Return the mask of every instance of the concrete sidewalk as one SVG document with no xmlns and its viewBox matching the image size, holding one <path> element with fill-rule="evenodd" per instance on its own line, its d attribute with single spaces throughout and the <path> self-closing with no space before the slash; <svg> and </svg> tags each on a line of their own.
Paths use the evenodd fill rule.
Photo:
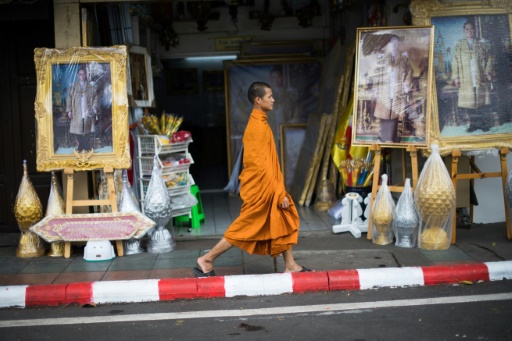
<svg viewBox="0 0 512 341">
<path fill-rule="evenodd" d="M 383 287 L 395 287 L 444 284 L 449 283 L 474 283 L 479 281 L 512 280 L 512 241 L 507 240 L 505 222 L 496 224 L 474 225 L 469 229 L 457 228 L 457 243 L 445 251 L 430 251 L 417 248 L 399 248 L 393 244 L 382 246 L 373 244 L 365 235 L 357 239 L 349 233 L 337 234 L 327 231 L 301 233 L 294 254 L 298 263 L 314 270 L 316 272 L 291 274 L 275 273 L 271 257 L 251 255 L 234 248 L 219 258 L 216 264 L 217 278 L 193 278 L 192 269 L 198 256 L 213 246 L 220 236 L 197 238 L 177 237 L 177 251 L 165 254 L 142 254 L 120 257 L 108 262 L 84 262 L 81 248 L 75 248 L 70 259 L 45 257 L 23 259 L 15 257 L 15 248 L 19 235 L 11 234 L 0 235 L 0 307 L 17 307 L 50 306 L 66 304 L 94 304 L 153 301 L 198 298 L 269 295 L 315 291 L 346 290 L 359 290 Z M 278 273 L 283 270 L 282 258 L 277 258 Z"/>
</svg>

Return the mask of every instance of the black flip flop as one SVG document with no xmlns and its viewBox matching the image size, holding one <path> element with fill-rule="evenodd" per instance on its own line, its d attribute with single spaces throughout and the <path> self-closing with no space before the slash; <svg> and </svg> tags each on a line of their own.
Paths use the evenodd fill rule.
<svg viewBox="0 0 512 341">
<path fill-rule="evenodd" d="M 215 271 L 213 270 L 209 272 L 206 273 L 202 271 L 199 267 L 195 267 L 194 266 L 193 271 L 196 277 L 209 277 L 216 276 Z"/>
<path fill-rule="evenodd" d="M 303 266 L 300 272 L 312 272 L 313 270 L 307 268 Z"/>
</svg>

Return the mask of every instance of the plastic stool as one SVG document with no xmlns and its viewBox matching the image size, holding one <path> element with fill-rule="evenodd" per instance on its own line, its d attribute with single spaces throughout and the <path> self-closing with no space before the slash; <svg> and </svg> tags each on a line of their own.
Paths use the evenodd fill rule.
<svg viewBox="0 0 512 341">
<path fill-rule="evenodd" d="M 192 185 L 190 191 L 191 194 L 195 196 L 198 202 L 195 206 L 192 207 L 191 214 L 174 217 L 174 223 L 177 224 L 185 223 L 190 223 L 192 228 L 200 228 L 200 224 L 205 222 L 204 213 L 199 189 L 197 185 Z"/>
<path fill-rule="evenodd" d="M 191 223 L 192 228 L 199 228 L 201 223 L 205 223 L 205 218 L 202 203 L 199 189 L 197 185 L 192 185 L 190 190 L 191 194 L 195 196 L 198 202 L 194 207 L 193 206 L 191 211 L 192 219 L 192 225 Z"/>
</svg>

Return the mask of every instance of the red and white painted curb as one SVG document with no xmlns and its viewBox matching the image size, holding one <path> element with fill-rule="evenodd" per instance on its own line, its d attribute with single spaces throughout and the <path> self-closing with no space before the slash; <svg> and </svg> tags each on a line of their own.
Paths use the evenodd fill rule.
<svg viewBox="0 0 512 341">
<path fill-rule="evenodd" d="M 453 284 L 465 281 L 494 281 L 512 279 L 512 261 L 416 267 L 361 269 L 349 270 L 320 271 L 300 273 L 222 276 L 202 278 L 162 279 L 145 280 L 90 282 L 59 284 L 7 286 L 0 286 L 0 307 L 20 307 L 51 306 L 75 304 L 83 305 L 89 304 L 147 302 L 180 299 L 209 298 L 243 296 L 265 296 L 295 293 L 344 290 L 360 290 L 389 287 L 427 286 L 443 284 Z"/>
</svg>

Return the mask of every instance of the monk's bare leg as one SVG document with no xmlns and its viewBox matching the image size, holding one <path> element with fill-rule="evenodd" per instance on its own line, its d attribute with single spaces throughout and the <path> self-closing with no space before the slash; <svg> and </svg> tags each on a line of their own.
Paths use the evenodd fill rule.
<svg viewBox="0 0 512 341">
<path fill-rule="evenodd" d="M 228 242 L 225 238 L 222 238 L 209 252 L 202 256 L 198 258 L 197 263 L 201 270 L 205 273 L 212 271 L 214 268 L 213 264 L 216 258 L 231 248 L 233 245 Z"/>
<path fill-rule="evenodd" d="M 299 272 L 302 270 L 302 266 L 298 265 L 295 261 L 295 260 L 293 256 L 292 249 L 290 248 L 282 253 L 284 260 L 285 264 L 285 268 L 284 272 L 286 273 L 293 272 Z"/>
</svg>

